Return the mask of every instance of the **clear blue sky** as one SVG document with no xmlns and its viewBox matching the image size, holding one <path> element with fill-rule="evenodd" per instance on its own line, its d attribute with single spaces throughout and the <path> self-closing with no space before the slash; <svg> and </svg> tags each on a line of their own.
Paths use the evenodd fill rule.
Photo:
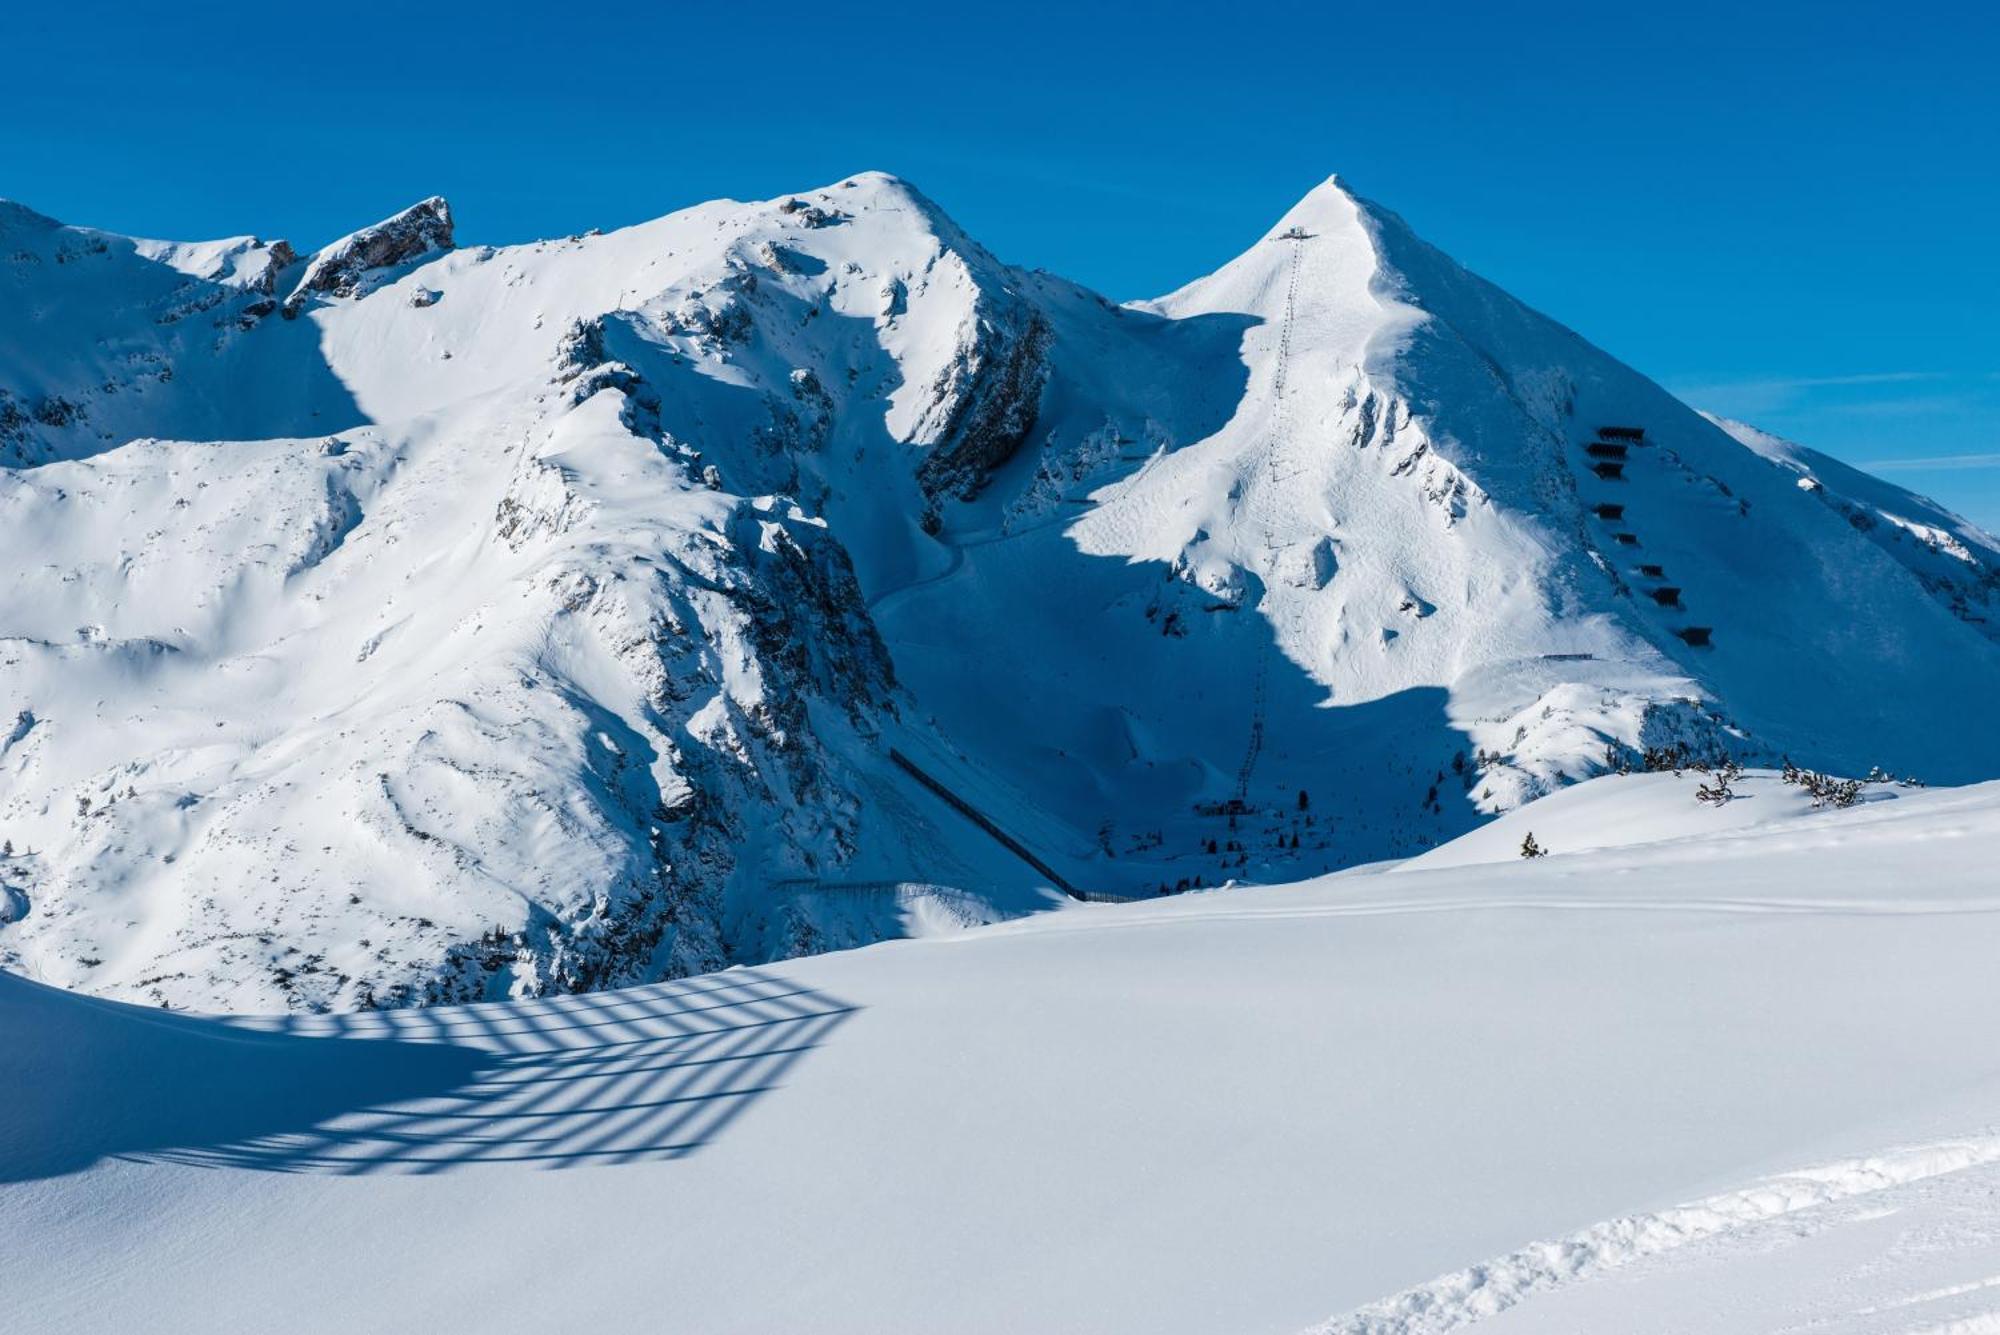
<svg viewBox="0 0 2000 1335">
<path fill-rule="evenodd" d="M 714 196 L 763 197 L 876 167 L 911 178 L 1007 260 L 1054 269 L 1121 299 L 1166 291 L 1238 252 L 1301 193 L 1335 170 L 1461 260 L 1693 400 L 1869 465 L 2000 529 L 2000 22 L 1966 4 L 1573 5 L 1260 3 L 1203 6 L 751 4 L 313 6 L 69 2 L 0 19 L 10 60 L 0 88 L 0 192 L 69 221 L 176 239 L 254 231 L 312 245 L 433 192 L 452 198 L 465 239 L 502 242 L 631 222 Z"/>
</svg>

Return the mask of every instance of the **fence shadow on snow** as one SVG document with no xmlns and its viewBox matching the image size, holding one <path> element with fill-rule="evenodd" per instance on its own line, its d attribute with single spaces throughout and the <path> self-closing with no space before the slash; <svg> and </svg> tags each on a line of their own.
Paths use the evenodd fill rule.
<svg viewBox="0 0 2000 1335">
<path fill-rule="evenodd" d="M 58 1175 L 110 1158 L 301 1173 L 436 1173 L 472 1165 L 505 1163 L 546 1167 L 672 1160 L 709 1144 L 755 1101 L 777 1089 L 792 1066 L 831 1035 L 857 1008 L 788 980 L 754 970 L 739 969 L 666 984 L 521 1002 L 320 1016 L 228 1020 L 156 1013 L 75 996 L 9 979 L 2 1013 L 47 1040 L 16 1050 L 10 1063 L 32 1094 L 0 1121 L 0 1182 Z"/>
</svg>

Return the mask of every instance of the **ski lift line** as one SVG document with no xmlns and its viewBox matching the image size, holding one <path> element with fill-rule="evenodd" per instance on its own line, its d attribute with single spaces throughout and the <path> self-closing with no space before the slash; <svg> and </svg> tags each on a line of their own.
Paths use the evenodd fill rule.
<svg viewBox="0 0 2000 1335">
<path fill-rule="evenodd" d="M 1239 767 L 1233 798 L 1240 803 L 1247 799 L 1248 787 L 1263 746 L 1265 732 L 1268 670 L 1268 654 L 1260 654 L 1253 681 L 1252 719 L 1245 754 Z"/>
<path fill-rule="evenodd" d="M 1296 225 L 1275 239 L 1291 242 L 1285 299 L 1281 317 L 1273 381 L 1273 437 L 1266 455 L 1266 465 L 1274 491 L 1305 471 L 1302 466 L 1285 473 L 1279 466 L 1279 456 L 1289 438 L 1287 383 L 1302 259 L 1302 243 L 1312 236 Z M 1259 653 L 1254 671 L 1251 719 L 1244 755 L 1237 772 L 1233 799 L 1240 803 L 1247 798 L 1248 788 L 1263 747 L 1267 719 L 1268 653 Z M 1266 551 L 1276 552 L 1282 549 L 1266 505 L 1263 540 Z"/>
<path fill-rule="evenodd" d="M 1306 234 L 1295 227 L 1279 239 L 1292 241 L 1285 302 L 1280 324 L 1276 367 L 1274 372 L 1273 389 L 1275 406 L 1281 415 L 1285 405 L 1285 392 L 1301 263 L 1301 242 L 1307 238 Z"/>
<path fill-rule="evenodd" d="M 1272 402 L 1270 430 L 1264 458 L 1264 472 L 1274 492 L 1304 469 L 1287 474 L 1281 469 L 1280 460 L 1290 436 L 1290 417 L 1287 391 L 1291 348 L 1300 270 L 1300 243 L 1307 235 L 1295 227 L 1275 239 L 1294 242 L 1288 263 L 1285 297 L 1280 319 L 1272 382 Z M 1275 527 L 1270 517 L 1270 500 L 1260 490 L 1252 495 L 1250 507 L 1252 520 L 1260 523 L 1266 548 L 1275 550 L 1279 547 Z"/>
</svg>

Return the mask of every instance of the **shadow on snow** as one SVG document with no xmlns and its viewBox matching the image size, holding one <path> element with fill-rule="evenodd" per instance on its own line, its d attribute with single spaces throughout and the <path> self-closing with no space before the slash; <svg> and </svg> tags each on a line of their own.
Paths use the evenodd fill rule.
<svg viewBox="0 0 2000 1335">
<path fill-rule="evenodd" d="M 78 996 L 0 973 L 0 1072 L 11 1095 L 0 1103 L 0 1183 L 78 1172 L 108 1158 L 304 1173 L 434 1173 L 487 1162 L 554 1166 L 675 1160 L 712 1141 L 856 1009 L 787 979 L 740 969 L 667 984 L 510 1003 L 268 1019 L 222 1019 L 159 1012 Z"/>
</svg>

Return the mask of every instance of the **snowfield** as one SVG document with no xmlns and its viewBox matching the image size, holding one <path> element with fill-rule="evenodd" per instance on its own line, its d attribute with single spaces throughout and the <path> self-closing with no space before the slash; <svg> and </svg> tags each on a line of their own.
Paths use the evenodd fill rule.
<svg viewBox="0 0 2000 1335">
<path fill-rule="evenodd" d="M 1285 885 L 1063 911 L 781 964 L 590 995 L 347 1015 L 213 1019 L 119 1005 L 0 976 L 0 1234 L 10 1263 L 1 1325 L 10 1331 L 447 1330 L 1359 1332 L 1490 1331 L 1979 1331 L 2000 1320 L 2000 883 L 2000 784 L 1940 790 L 1873 785 L 1854 808 L 1810 810 L 1769 773 L 1752 773 L 1719 811 L 1694 801 L 1698 776 L 1641 775 L 1588 782 L 1418 861 Z M 1528 862 L 1491 843 L 1531 828 L 1556 853 Z"/>
</svg>

